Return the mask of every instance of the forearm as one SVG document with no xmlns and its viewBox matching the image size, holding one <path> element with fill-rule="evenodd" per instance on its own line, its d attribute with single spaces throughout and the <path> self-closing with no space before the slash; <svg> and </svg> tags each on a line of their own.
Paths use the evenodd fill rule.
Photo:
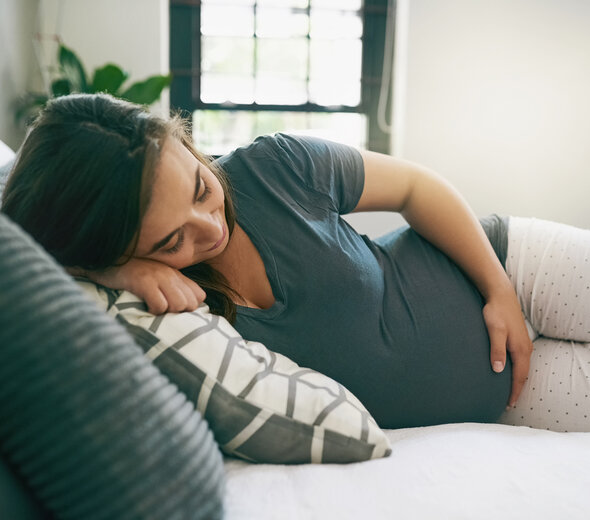
<svg viewBox="0 0 590 520">
<path fill-rule="evenodd" d="M 413 183 L 401 212 L 412 228 L 450 257 L 468 276 L 487 300 L 499 291 L 512 290 L 506 274 L 476 216 L 459 193 L 442 178 L 426 169 L 421 169 L 415 174 Z"/>
<path fill-rule="evenodd" d="M 98 271 L 84 270 L 77 268 L 67 268 L 68 272 L 73 276 L 83 276 L 97 283 L 113 289 L 123 289 L 131 292 L 145 301 L 151 313 L 194 311 L 206 296 L 205 292 L 193 281 L 184 276 L 178 270 L 159 262 L 153 260 L 132 258 L 127 263 Z"/>
<path fill-rule="evenodd" d="M 487 301 L 494 294 L 502 294 L 512 290 L 504 270 L 475 215 L 463 198 L 445 179 L 426 167 L 394 157 L 369 151 L 362 151 L 365 171 L 365 182 L 361 196 L 355 211 L 399 211 L 414 229 L 451 258 L 468 275 Z"/>
</svg>

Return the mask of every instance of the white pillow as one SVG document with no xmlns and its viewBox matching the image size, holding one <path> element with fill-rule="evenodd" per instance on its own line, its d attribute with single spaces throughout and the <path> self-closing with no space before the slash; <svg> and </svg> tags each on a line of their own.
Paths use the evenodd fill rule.
<svg viewBox="0 0 590 520">
<path fill-rule="evenodd" d="M 224 318 L 211 314 L 205 304 L 194 312 L 156 316 L 147 312 L 144 302 L 127 291 L 113 291 L 82 280 L 77 281 L 100 306 L 124 325 L 149 358 L 195 403 L 196 407 L 208 421 L 218 443 L 225 453 L 256 462 L 277 463 L 331 462 L 344 463 L 388 456 L 391 452 L 387 438 L 369 413 L 355 396 L 334 380 L 311 369 L 303 368 L 284 356 L 269 350 L 261 343 L 245 341 Z"/>
<path fill-rule="evenodd" d="M 15 155 L 15 152 L 3 142 L 1 140 L 0 142 L 0 166 L 4 165 L 13 159 Z"/>
<path fill-rule="evenodd" d="M 15 154 L 10 148 L 1 141 L 0 142 L 0 203 L 2 195 L 7 179 L 9 173 L 12 167 Z"/>
</svg>

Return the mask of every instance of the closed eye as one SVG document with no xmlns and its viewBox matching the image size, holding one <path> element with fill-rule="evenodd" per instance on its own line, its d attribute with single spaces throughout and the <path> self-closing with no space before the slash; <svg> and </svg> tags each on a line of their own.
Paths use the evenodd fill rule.
<svg viewBox="0 0 590 520">
<path fill-rule="evenodd" d="M 164 249 L 162 249 L 162 252 L 166 254 L 173 254 L 179 251 L 182 247 L 184 243 L 185 236 L 184 229 L 180 228 L 177 235 L 178 237 L 176 243 L 172 246 L 168 248 Z"/>
<path fill-rule="evenodd" d="M 207 185 L 202 179 L 201 174 L 201 167 L 200 163 L 199 163 L 195 172 L 195 188 L 193 198 L 193 205 L 197 202 L 204 202 L 209 196 L 211 192 L 210 188 Z M 203 192 L 200 196 L 199 193 L 201 190 L 201 185 L 205 186 Z"/>
<path fill-rule="evenodd" d="M 208 185 L 204 185 L 205 186 L 205 190 L 204 188 L 203 192 L 197 199 L 198 202 L 203 202 L 207 200 L 211 192 L 211 190 Z"/>
</svg>

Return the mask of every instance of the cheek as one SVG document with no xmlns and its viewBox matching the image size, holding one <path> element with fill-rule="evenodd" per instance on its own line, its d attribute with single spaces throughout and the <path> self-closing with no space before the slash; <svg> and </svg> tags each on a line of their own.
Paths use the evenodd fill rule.
<svg viewBox="0 0 590 520">
<path fill-rule="evenodd" d="M 189 243 L 184 246 L 182 251 L 178 255 L 178 256 L 175 260 L 176 265 L 175 266 L 178 270 L 189 266 L 194 264 L 194 247 L 192 243 Z"/>
</svg>

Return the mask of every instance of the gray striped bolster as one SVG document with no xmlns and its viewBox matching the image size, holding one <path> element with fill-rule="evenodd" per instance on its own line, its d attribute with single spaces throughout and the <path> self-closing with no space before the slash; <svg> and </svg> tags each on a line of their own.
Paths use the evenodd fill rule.
<svg viewBox="0 0 590 520">
<path fill-rule="evenodd" d="M 168 519 L 173 518 L 210 519 L 221 518 L 223 479 L 222 458 L 206 423 L 182 394 L 145 358 L 121 325 L 97 309 L 66 274 L 31 240 L 0 213 L 0 449 L 46 507 L 60 518 L 108 519 L 133 518 Z"/>
</svg>

